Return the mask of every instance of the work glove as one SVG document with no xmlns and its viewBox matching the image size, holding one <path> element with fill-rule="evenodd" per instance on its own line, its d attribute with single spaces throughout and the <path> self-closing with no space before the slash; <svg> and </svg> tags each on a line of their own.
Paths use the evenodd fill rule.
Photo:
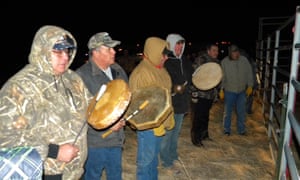
<svg viewBox="0 0 300 180">
<path fill-rule="evenodd" d="M 253 90 L 251 86 L 250 86 L 246 89 L 246 93 L 247 97 L 251 95 Z"/>
<path fill-rule="evenodd" d="M 224 100 L 224 90 L 222 88 L 219 92 L 219 96 L 220 100 Z"/>
</svg>

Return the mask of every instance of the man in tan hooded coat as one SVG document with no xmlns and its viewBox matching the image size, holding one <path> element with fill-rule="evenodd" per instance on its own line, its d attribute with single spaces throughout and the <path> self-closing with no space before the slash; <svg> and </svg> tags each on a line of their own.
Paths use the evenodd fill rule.
<svg viewBox="0 0 300 180">
<path fill-rule="evenodd" d="M 144 46 L 144 55 L 143 59 L 135 69 L 134 69 L 129 78 L 129 86 L 132 91 L 149 86 L 153 86 L 153 85 L 165 88 L 168 90 L 168 95 L 171 102 L 171 79 L 167 71 L 163 66 L 168 57 L 167 54 L 171 52 L 168 50 L 169 46 L 167 42 L 161 38 L 155 37 L 150 37 L 146 39 Z M 172 112 L 163 122 L 160 126 L 154 128 L 141 131 L 137 131 L 138 144 L 137 157 L 137 175 L 136 173 L 137 180 L 152 179 L 158 179 L 158 172 L 157 168 L 158 164 L 158 158 L 162 136 L 166 133 L 166 129 L 172 129 L 174 126 L 174 118 Z M 154 97 L 156 92 L 153 92 Z"/>
</svg>

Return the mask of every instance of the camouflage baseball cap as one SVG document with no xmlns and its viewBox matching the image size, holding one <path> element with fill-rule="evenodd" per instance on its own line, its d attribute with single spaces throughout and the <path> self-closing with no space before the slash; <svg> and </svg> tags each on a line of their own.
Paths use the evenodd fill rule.
<svg viewBox="0 0 300 180">
<path fill-rule="evenodd" d="M 96 34 L 91 37 L 88 43 L 88 47 L 90 50 L 93 49 L 100 47 L 102 45 L 110 47 L 115 47 L 115 46 L 120 44 L 121 42 L 116 40 L 112 40 L 112 39 L 107 32 L 101 32 Z"/>
</svg>

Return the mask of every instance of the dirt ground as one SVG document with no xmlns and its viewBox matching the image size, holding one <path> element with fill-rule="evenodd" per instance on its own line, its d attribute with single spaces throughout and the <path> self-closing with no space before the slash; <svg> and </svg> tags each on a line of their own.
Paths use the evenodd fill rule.
<svg viewBox="0 0 300 180">
<path fill-rule="evenodd" d="M 246 125 L 247 129 L 247 136 L 239 136 L 236 131 L 236 115 L 233 116 L 232 127 L 232 136 L 224 136 L 223 133 L 222 119 L 223 113 L 223 102 L 219 101 L 214 104 L 210 113 L 211 119 L 209 123 L 209 128 L 210 136 L 214 141 L 204 141 L 204 147 L 197 147 L 192 144 L 190 138 L 191 116 L 192 113 L 187 114 L 184 120 L 178 144 L 178 150 L 183 171 L 181 175 L 174 177 L 173 175 L 166 172 L 159 166 L 159 180 L 171 180 L 175 179 L 186 180 L 216 180 L 220 179 L 241 180 L 271 180 L 274 176 L 275 165 L 270 153 L 269 144 L 260 104 L 256 101 L 254 102 L 253 107 L 254 113 L 251 115 L 247 115 Z M 126 140 L 123 155 L 123 180 L 132 180 L 136 179 L 135 175 L 136 171 L 136 155 L 137 145 L 136 132 L 126 126 Z"/>
</svg>

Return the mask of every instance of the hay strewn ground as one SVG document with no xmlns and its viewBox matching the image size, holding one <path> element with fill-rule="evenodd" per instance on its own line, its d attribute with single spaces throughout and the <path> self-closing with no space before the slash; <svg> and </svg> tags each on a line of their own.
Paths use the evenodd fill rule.
<svg viewBox="0 0 300 180">
<path fill-rule="evenodd" d="M 211 111 L 211 120 L 209 123 L 209 127 L 210 135 L 213 141 L 204 141 L 205 148 L 200 148 L 193 145 L 190 139 L 191 113 L 186 116 L 182 129 L 179 141 L 179 149 L 180 159 L 184 168 L 185 167 L 187 173 L 177 177 L 173 177 L 165 172 L 159 167 L 160 172 L 159 176 L 159 180 L 170 180 L 175 179 L 186 180 L 227 179 L 251 180 L 258 179 L 269 180 L 273 179 L 274 175 L 275 165 L 270 153 L 268 141 L 260 104 L 254 101 L 254 114 L 247 116 L 247 136 L 243 136 L 237 135 L 235 126 L 236 122 L 235 115 L 232 124 L 232 135 L 228 137 L 223 135 L 222 119 L 223 109 L 223 102 L 216 102 Z M 136 150 L 137 144 L 135 132 L 128 127 L 126 127 L 126 139 L 123 157 L 123 180 L 135 180 L 136 164 Z"/>
</svg>

